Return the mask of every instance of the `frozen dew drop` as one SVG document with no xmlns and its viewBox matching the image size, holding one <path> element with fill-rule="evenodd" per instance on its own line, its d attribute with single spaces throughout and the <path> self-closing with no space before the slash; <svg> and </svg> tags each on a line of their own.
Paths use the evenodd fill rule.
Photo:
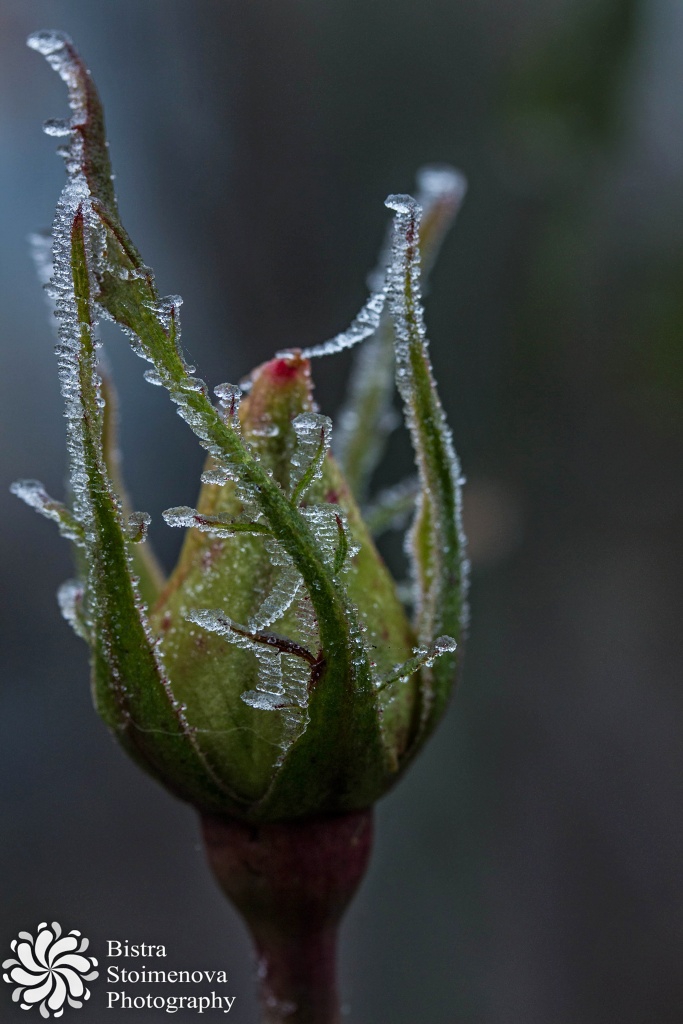
<svg viewBox="0 0 683 1024">
<path fill-rule="evenodd" d="M 134 543 L 144 542 L 147 537 L 148 531 L 152 518 L 150 514 L 142 511 L 138 511 L 130 514 L 127 521 L 126 530 L 128 539 Z"/>
<path fill-rule="evenodd" d="M 389 209 L 401 215 L 413 216 L 419 209 L 419 205 L 413 197 L 407 194 L 390 194 L 385 201 L 385 206 Z"/>
<path fill-rule="evenodd" d="M 213 485 L 222 486 L 232 479 L 228 471 L 224 469 L 211 469 L 203 472 L 200 477 L 202 483 Z"/>
<path fill-rule="evenodd" d="M 436 639 L 432 645 L 432 649 L 437 656 L 448 653 L 454 653 L 457 648 L 457 643 L 454 638 L 445 635 Z"/>
<path fill-rule="evenodd" d="M 27 45 L 34 50 L 46 57 L 50 56 L 65 49 L 67 45 L 71 43 L 70 37 L 65 33 L 55 30 L 41 30 L 30 34 L 27 40 Z"/>
<path fill-rule="evenodd" d="M 197 510 L 188 506 L 179 506 L 170 508 L 162 512 L 162 516 L 167 525 L 174 527 L 193 527 L 197 525 L 196 520 L 198 514 Z"/>
<path fill-rule="evenodd" d="M 156 386 L 162 386 L 163 382 L 160 374 L 156 367 L 152 367 L 144 371 L 143 378 L 149 383 Z"/>
<path fill-rule="evenodd" d="M 70 120 L 59 118 L 53 118 L 45 121 L 43 125 L 43 130 L 48 136 L 55 137 L 64 137 L 69 135 L 74 130 Z"/>
<path fill-rule="evenodd" d="M 242 395 L 242 391 L 239 386 L 228 383 L 218 384 L 214 389 L 214 393 L 219 400 L 220 404 L 230 407 L 234 406 L 237 408 Z"/>
</svg>

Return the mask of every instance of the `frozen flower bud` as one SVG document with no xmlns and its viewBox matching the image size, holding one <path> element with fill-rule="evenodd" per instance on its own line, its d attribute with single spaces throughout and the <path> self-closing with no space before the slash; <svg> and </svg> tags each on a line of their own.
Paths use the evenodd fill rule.
<svg viewBox="0 0 683 1024">
<path fill-rule="evenodd" d="M 159 297 L 155 282 L 120 222 L 113 191 L 102 111 L 91 79 L 67 36 L 38 33 L 28 41 L 51 62 L 68 86 L 73 118 L 60 124 L 68 177 L 54 221 L 51 289 L 59 324 L 60 377 L 67 415 L 72 508 L 51 499 L 36 480 L 15 484 L 15 493 L 57 524 L 78 549 L 81 578 L 62 587 L 60 602 L 65 615 L 91 649 L 95 703 L 103 718 L 136 761 L 176 794 L 207 813 L 254 822 L 275 822 L 366 809 L 397 780 L 443 713 L 454 679 L 463 627 L 465 580 L 460 523 L 460 474 L 429 362 L 421 304 L 421 253 L 430 264 L 439 241 L 463 196 L 463 180 L 447 167 L 423 172 L 421 201 L 394 195 L 386 203 L 395 213 L 391 236 L 368 301 L 347 331 L 306 353 L 288 351 L 253 371 L 247 395 L 226 382 L 211 391 L 188 364 L 180 342 L 179 296 Z M 177 567 L 165 581 L 147 541 L 149 515 L 133 511 L 123 489 L 113 435 L 113 391 L 98 363 L 97 321 L 103 315 L 120 323 L 137 354 L 150 365 L 144 375 L 152 385 L 163 386 L 208 455 L 196 507 L 182 504 L 164 512 L 166 524 L 188 530 Z M 358 508 L 392 419 L 389 406 L 395 376 L 416 458 L 417 479 L 377 499 L 375 520 L 390 525 L 415 510 L 406 547 L 411 566 L 413 617 L 409 617 Z M 369 339 L 357 364 L 351 400 L 344 413 L 338 463 L 331 453 L 332 423 L 313 403 L 309 356 L 331 353 Z"/>
<path fill-rule="evenodd" d="M 371 785 L 381 789 L 390 763 L 397 767 L 409 747 L 417 699 L 417 678 L 402 685 L 398 695 L 389 692 L 354 694 L 353 664 L 331 707 L 318 715 L 317 707 L 330 673 L 315 608 L 296 564 L 277 541 L 250 490 L 236 478 L 219 484 L 220 468 L 210 458 L 196 509 L 165 512 L 166 521 L 190 527 L 179 561 L 152 616 L 153 630 L 163 636 L 164 663 L 208 761 L 246 808 L 266 807 L 273 784 L 289 794 L 277 814 L 294 816 L 319 809 L 338 810 L 371 800 L 365 777 L 356 779 L 356 764 L 365 761 L 365 752 L 353 749 L 353 734 L 381 737 L 370 772 Z M 413 634 L 390 577 L 378 555 L 336 463 L 329 454 L 331 422 L 314 411 L 308 361 L 294 354 L 273 360 L 254 371 L 251 390 L 239 408 L 239 433 L 267 475 L 290 501 L 315 538 L 324 565 L 356 610 L 358 635 L 347 637 L 362 670 L 365 651 L 371 651 L 378 680 L 412 655 Z M 336 772 L 348 758 L 343 788 L 331 778 L 321 792 L 322 767 L 297 775 L 289 785 L 289 755 L 298 743 L 305 746 L 315 727 L 310 766 L 328 750 Z"/>
</svg>

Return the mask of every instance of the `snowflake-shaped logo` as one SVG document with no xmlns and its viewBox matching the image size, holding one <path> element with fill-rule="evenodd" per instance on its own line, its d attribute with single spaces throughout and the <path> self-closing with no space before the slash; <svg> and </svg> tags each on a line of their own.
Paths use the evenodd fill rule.
<svg viewBox="0 0 683 1024">
<path fill-rule="evenodd" d="M 98 971 L 93 969 L 97 964 L 96 958 L 82 955 L 89 945 L 89 940 L 81 936 L 79 931 L 73 930 L 62 936 L 62 927 L 54 921 L 49 927 L 45 922 L 39 925 L 35 940 L 30 933 L 21 931 L 10 947 L 17 957 L 5 960 L 2 966 L 8 973 L 4 974 L 5 981 L 16 986 L 12 997 L 25 1011 L 38 1004 L 43 1018 L 61 1017 L 66 1003 L 75 1008 L 80 1008 L 91 995 L 85 983 L 98 977 Z"/>
</svg>

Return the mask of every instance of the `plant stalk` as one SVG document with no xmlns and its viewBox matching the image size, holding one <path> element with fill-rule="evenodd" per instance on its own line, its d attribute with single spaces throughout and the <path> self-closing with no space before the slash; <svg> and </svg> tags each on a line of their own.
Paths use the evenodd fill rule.
<svg viewBox="0 0 683 1024">
<path fill-rule="evenodd" d="M 372 844 L 372 812 L 368 810 L 339 816 L 252 826 L 232 819 L 204 816 L 202 826 L 208 861 L 221 888 L 243 916 L 254 940 L 263 1024 L 341 1024 L 336 975 L 337 932 L 345 910 L 364 876 Z"/>
</svg>

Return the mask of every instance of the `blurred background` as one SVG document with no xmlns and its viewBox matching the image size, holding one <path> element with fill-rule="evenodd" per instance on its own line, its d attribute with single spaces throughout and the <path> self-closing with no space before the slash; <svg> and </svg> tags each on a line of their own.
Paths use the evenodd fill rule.
<svg viewBox="0 0 683 1024">
<path fill-rule="evenodd" d="M 342 970 L 348 1020 L 362 1024 L 672 1024 L 683 1020 L 683 695 L 681 691 L 683 510 L 683 7 L 678 0 L 354 0 L 324 4 L 310 0 L 111 0 L 1 0 L 0 81 L 2 528 L 2 930 L 0 946 L 46 919 L 81 929 L 101 953 L 108 937 L 166 944 L 168 967 L 229 970 L 237 1024 L 256 1022 L 247 934 L 207 875 L 193 814 L 140 774 L 115 747 L 90 706 L 86 649 L 59 617 L 54 591 L 72 572 L 66 543 L 6 491 L 13 478 L 38 477 L 60 498 L 66 463 L 61 402 L 45 306 L 27 253 L 26 234 L 49 225 L 64 173 L 40 122 L 67 110 L 64 86 L 23 40 L 30 30 L 59 26 L 75 37 L 104 97 L 122 215 L 164 293 L 182 293 L 184 345 L 206 381 L 236 380 L 279 348 L 318 342 L 345 328 L 360 307 L 386 222 L 385 195 L 411 189 L 420 164 L 446 160 L 465 170 L 471 191 L 433 277 L 427 316 L 437 377 L 468 481 L 466 517 L 473 561 L 472 625 L 463 681 L 439 733 L 401 786 L 379 805 L 376 856 L 345 927 Z M 135 506 L 153 513 L 152 541 L 170 567 L 181 539 L 159 519 L 163 507 L 194 502 L 202 454 L 162 393 L 142 382 L 142 366 L 114 330 L 104 332 L 121 395 L 122 441 Z M 318 402 L 328 414 L 339 407 L 349 359 L 340 356 L 315 365 Z M 408 441 L 399 430 L 381 485 L 401 478 L 409 465 Z M 94 993 L 87 1021 L 119 1020 Z M 3 985 L 1 1019 L 20 1016 Z M 398 543 L 388 553 L 402 571 Z"/>
</svg>

